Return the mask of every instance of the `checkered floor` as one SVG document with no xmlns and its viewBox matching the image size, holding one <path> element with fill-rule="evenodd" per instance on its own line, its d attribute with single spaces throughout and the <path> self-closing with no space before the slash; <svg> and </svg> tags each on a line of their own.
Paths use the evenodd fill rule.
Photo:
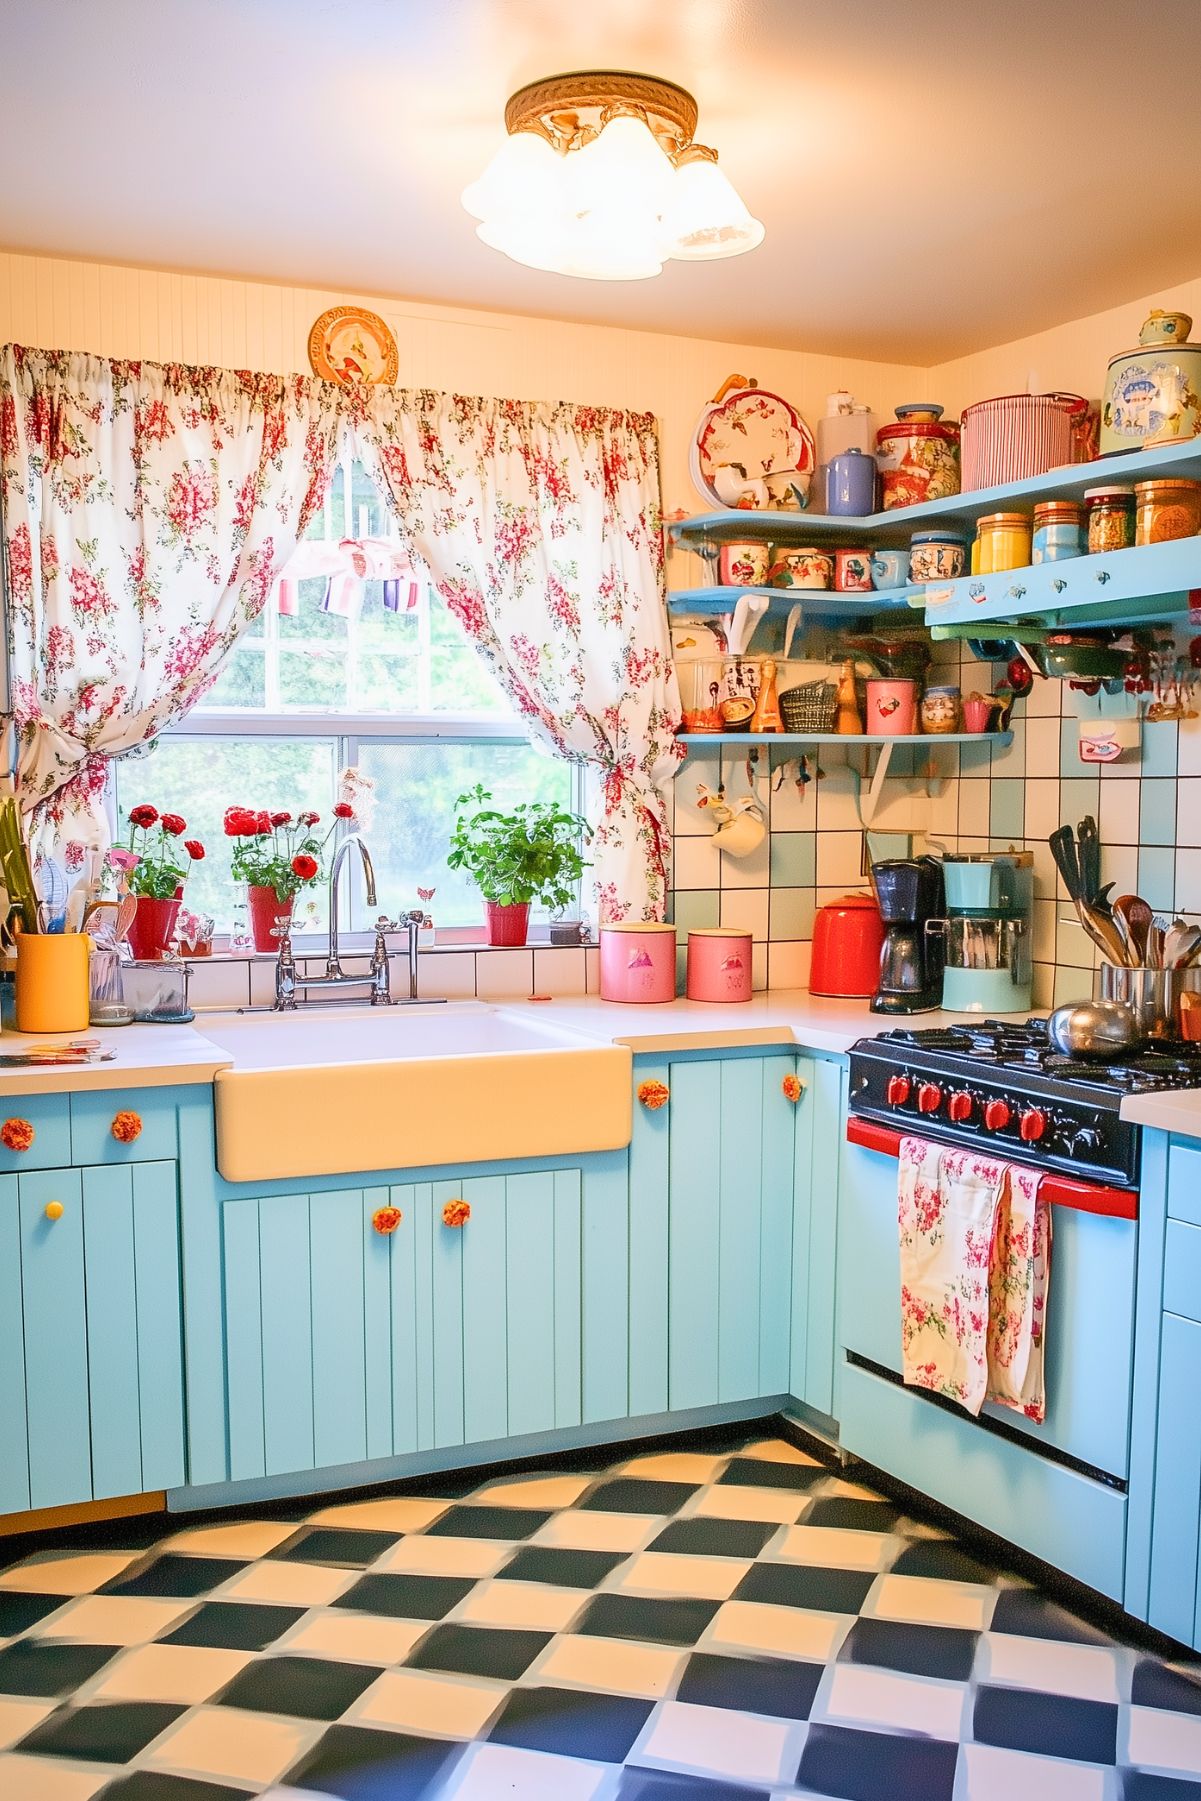
<svg viewBox="0 0 1201 1801">
<path fill-rule="evenodd" d="M 607 1468 L 601 1455 L 475 1485 L 471 1477 L 438 1481 L 442 1497 L 404 1493 L 264 1517 L 109 1528 L 110 1547 L 28 1548 L 0 1573 L 0 1794 L 7 1801 L 232 1801 L 245 1796 L 308 1801 L 777 1801 L 802 1795 L 892 1801 L 1187 1801 L 1201 1798 L 1201 1667 L 1173 1665 L 1119 1642 L 872 1491 L 839 1479 L 786 1442 L 644 1454 Z"/>
</svg>

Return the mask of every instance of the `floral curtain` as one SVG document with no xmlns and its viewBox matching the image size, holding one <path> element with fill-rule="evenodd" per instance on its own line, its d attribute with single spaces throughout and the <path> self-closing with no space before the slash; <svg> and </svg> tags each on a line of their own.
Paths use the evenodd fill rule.
<svg viewBox="0 0 1201 1801">
<path fill-rule="evenodd" d="M 210 685 L 231 645 L 262 609 L 276 579 L 326 492 L 348 408 L 345 390 L 309 379 L 107 359 L 7 346 L 0 353 L 0 495 L 7 580 L 9 677 L 22 801 L 40 829 L 56 836 L 70 818 L 70 836 L 104 842 L 102 796 L 107 760 L 149 739 L 186 714 Z"/>
<path fill-rule="evenodd" d="M 379 387 L 373 390 L 355 428 L 358 453 L 391 501 L 408 543 L 527 723 L 531 736 L 557 754 L 588 764 L 598 779 L 600 806 L 591 853 L 601 920 L 662 919 L 667 899 L 669 839 L 665 792 L 681 752 L 675 738 L 679 709 L 664 603 L 657 436 L 652 415 L 563 404 L 521 403 Z"/>
</svg>

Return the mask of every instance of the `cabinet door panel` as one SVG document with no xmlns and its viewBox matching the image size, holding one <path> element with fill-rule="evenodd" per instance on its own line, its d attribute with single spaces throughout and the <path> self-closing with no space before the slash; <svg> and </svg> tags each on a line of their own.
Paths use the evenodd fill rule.
<svg viewBox="0 0 1201 1801">
<path fill-rule="evenodd" d="M 836 1250 L 838 1225 L 843 1073 L 838 1065 L 814 1059 L 799 1059 L 798 1074 L 808 1085 L 797 1110 L 795 1152 L 796 1182 L 793 1245 L 792 1347 L 790 1393 L 827 1416 L 835 1412 L 834 1390 L 836 1281 Z"/>
<path fill-rule="evenodd" d="M 635 1150 L 605 1153 L 590 1159 L 582 1177 L 581 1247 L 582 1261 L 582 1416 L 585 1422 L 612 1420 L 666 1406 L 667 1376 L 666 1137 L 662 1138 L 663 1184 L 657 1204 L 662 1210 L 663 1234 L 658 1283 L 643 1258 L 650 1250 L 648 1184 Z M 662 1398 L 646 1409 L 638 1401 L 649 1392 Z M 640 1120 L 634 1123 L 636 1145 Z"/>
<path fill-rule="evenodd" d="M 468 1444 L 506 1435 L 508 1410 L 508 1320 L 506 1282 L 507 1183 L 505 1177 L 481 1177 L 462 1182 L 459 1193 L 471 1206 L 471 1217 L 464 1228 L 441 1228 L 458 1234 L 462 1240 L 464 1437 Z"/>
<path fill-rule="evenodd" d="M 142 1469 L 143 1486 L 149 1489 L 179 1485 L 185 1478 L 183 1379 L 182 1305 L 178 1202 L 178 1165 L 173 1162 L 150 1162 L 131 1169 L 133 1201 Z"/>
<path fill-rule="evenodd" d="M 315 1467 L 311 1295 L 312 1275 L 309 1200 L 305 1194 L 266 1197 L 257 1203 L 260 1268 L 261 1346 L 264 1472 L 274 1474 Z"/>
<path fill-rule="evenodd" d="M 582 1417 L 582 1345 L 581 1226 L 582 1180 L 579 1170 L 557 1171 L 554 1176 L 554 1283 L 555 1297 L 552 1356 L 555 1373 L 554 1426 L 561 1428 L 580 1425 Z"/>
<path fill-rule="evenodd" d="M 92 1494 L 97 1498 L 134 1493 L 142 1490 L 137 1314 L 132 1183 L 128 1169 L 91 1168 L 82 1172 L 88 1385 L 92 1447 Z"/>
<path fill-rule="evenodd" d="M 507 1294 L 506 1344 L 507 1352 L 507 1412 L 509 1432 L 515 1435 L 553 1429 L 555 1422 L 556 1371 L 555 1346 L 555 1176 L 549 1172 L 507 1178 L 505 1267 Z"/>
<path fill-rule="evenodd" d="M 309 1195 L 310 1223 L 314 1456 L 318 1467 L 361 1461 L 367 1456 L 365 1407 L 364 1258 L 360 1192 L 340 1190 Z"/>
<path fill-rule="evenodd" d="M 428 1230 L 429 1185 L 399 1185 L 390 1190 L 389 1203 L 402 1212 L 402 1223 L 395 1233 L 383 1240 L 373 1233 L 375 1255 L 382 1249 L 388 1260 L 390 1284 L 389 1295 L 391 1343 L 391 1420 L 392 1450 L 397 1454 L 413 1452 L 430 1442 L 422 1436 L 422 1416 L 432 1368 L 432 1346 L 428 1338 L 429 1298 L 428 1257 L 422 1266 L 418 1259 L 423 1227 Z M 419 1267 L 425 1272 L 418 1280 Z"/>
<path fill-rule="evenodd" d="M 260 1253 L 260 1200 L 248 1199 L 225 1203 L 221 1212 L 226 1350 L 226 1401 L 229 1449 L 229 1474 L 233 1481 L 265 1474 L 263 1334 L 261 1308 Z M 298 1205 L 304 1206 L 303 1197 L 297 1197 Z"/>
<path fill-rule="evenodd" d="M 30 1504 L 34 1509 L 72 1503 L 91 1497 L 91 1476 L 83 1242 L 82 1182 L 78 1170 L 25 1173 L 18 1178 L 21 1220 L 21 1272 L 23 1305 Z M 61 1203 L 64 1212 L 57 1220 L 47 1220 L 44 1209 L 52 1202 Z"/>
<path fill-rule="evenodd" d="M 760 1245 L 759 1307 L 760 1311 L 758 1393 L 769 1395 L 790 1393 L 790 1368 L 795 1136 L 802 1118 L 807 1122 L 812 1110 L 812 1066 L 806 1059 L 774 1058 L 762 1063 L 762 1203 Z M 787 1074 L 798 1075 L 804 1086 L 798 1103 L 786 1098 L 782 1085 Z"/>
<path fill-rule="evenodd" d="M 1198 1546 L 1201 1535 L 1201 1413 L 1196 1404 L 1196 1371 L 1201 1365 L 1201 1325 L 1168 1313 L 1162 1317 L 1158 1430 L 1153 1515 L 1149 1623 L 1185 1643 L 1197 1643 Z"/>
<path fill-rule="evenodd" d="M 721 1123 L 721 1066 L 719 1062 L 673 1063 L 670 1073 L 669 1257 L 670 1267 L 669 1324 L 669 1406 L 674 1410 L 712 1405 L 720 1396 L 719 1341 L 721 1177 L 715 1142 Z"/>
<path fill-rule="evenodd" d="M 0 1512 L 26 1511 L 30 1505 L 26 1410 L 26 1390 L 23 1306 L 21 1282 L 21 1220 L 16 1176 L 0 1176 Z"/>
<path fill-rule="evenodd" d="M 753 1398 L 762 1392 L 759 1383 L 760 1296 L 763 1171 L 764 1085 L 769 1071 L 775 1071 L 775 1061 L 738 1059 L 720 1064 L 720 1106 L 709 1126 L 709 1154 L 712 1158 L 716 1138 L 718 1173 L 718 1303 L 716 1323 L 718 1340 L 718 1399 L 724 1402 Z M 789 1065 L 781 1058 L 781 1073 Z"/>
<path fill-rule="evenodd" d="M 664 1412 L 668 1405 L 669 1331 L 669 1144 L 671 1129 L 671 1104 L 659 1111 L 636 1107 L 629 1154 L 628 1263 L 629 1366 L 628 1375 L 628 1412 L 634 1416 Z M 666 1063 L 639 1063 L 639 1081 L 654 1079 L 670 1086 L 671 1072 Z M 611 1344 L 618 1340 L 610 1317 L 600 1328 Z M 624 1237 L 616 1246 L 617 1254 L 626 1252 Z"/>
<path fill-rule="evenodd" d="M 429 1217 L 431 1230 L 430 1259 L 432 1275 L 433 1407 L 433 1446 L 438 1448 L 464 1444 L 464 1366 L 463 1243 L 462 1230 L 445 1227 L 440 1216 L 445 1202 L 462 1197 L 462 1184 L 443 1182 L 432 1185 Z"/>
</svg>

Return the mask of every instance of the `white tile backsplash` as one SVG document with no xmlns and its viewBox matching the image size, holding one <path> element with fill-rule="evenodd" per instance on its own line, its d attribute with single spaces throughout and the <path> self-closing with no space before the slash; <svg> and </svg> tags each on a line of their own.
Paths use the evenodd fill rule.
<svg viewBox="0 0 1201 1801">
<path fill-rule="evenodd" d="M 533 952 L 529 948 L 492 950 L 479 954 L 476 960 L 476 993 L 481 998 L 527 998 L 533 990 Z"/>
<path fill-rule="evenodd" d="M 581 949 L 557 948 L 537 948 L 534 952 L 534 993 L 555 996 L 582 995 L 586 993 L 585 956 Z"/>
</svg>

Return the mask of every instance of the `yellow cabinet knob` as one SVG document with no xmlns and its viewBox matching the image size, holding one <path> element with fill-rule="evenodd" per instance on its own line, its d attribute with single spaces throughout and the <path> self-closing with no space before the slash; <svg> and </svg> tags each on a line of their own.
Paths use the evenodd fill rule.
<svg viewBox="0 0 1201 1801">
<path fill-rule="evenodd" d="M 63 1204 L 58 1201 L 49 1201 L 44 1208 L 44 1215 L 46 1219 L 52 1222 L 56 1221 L 62 1217 L 64 1212 Z"/>
</svg>

